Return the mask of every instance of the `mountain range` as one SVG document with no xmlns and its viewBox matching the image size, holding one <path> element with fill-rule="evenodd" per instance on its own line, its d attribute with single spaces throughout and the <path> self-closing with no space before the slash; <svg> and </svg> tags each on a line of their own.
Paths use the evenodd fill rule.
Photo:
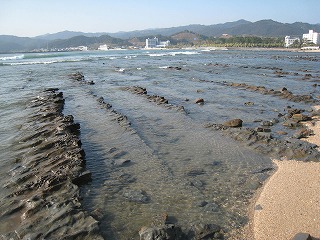
<svg viewBox="0 0 320 240">
<path fill-rule="evenodd" d="M 241 36 L 246 35 L 264 37 L 283 37 L 287 35 L 301 37 L 303 33 L 308 33 L 309 29 L 320 32 L 320 24 L 312 24 L 299 22 L 291 23 L 282 23 L 271 20 L 263 20 L 255 22 L 246 21 L 242 19 L 234 22 L 229 22 L 221 24 L 207 25 L 201 25 L 197 24 L 177 27 L 152 29 L 140 30 L 125 32 L 109 33 L 105 32 L 95 33 L 90 33 L 67 31 L 42 35 L 31 38 L 6 35 L 0 35 L 0 52 L 4 53 L 6 52 L 29 51 L 33 49 L 46 48 L 58 48 L 75 47 L 81 45 L 92 46 L 96 47 L 102 44 L 114 45 L 118 46 L 143 45 L 145 38 L 149 37 L 160 36 L 173 41 L 183 41 L 183 35 L 179 33 L 187 32 L 191 32 L 196 35 L 201 39 L 212 37 L 218 37 L 224 34 L 235 36 Z M 176 37 L 177 33 L 181 36 Z"/>
</svg>

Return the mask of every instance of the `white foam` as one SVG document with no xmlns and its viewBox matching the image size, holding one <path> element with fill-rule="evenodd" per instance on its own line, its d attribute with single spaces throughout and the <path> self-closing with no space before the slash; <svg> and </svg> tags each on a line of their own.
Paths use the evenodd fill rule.
<svg viewBox="0 0 320 240">
<path fill-rule="evenodd" d="M 155 57 L 168 56 L 185 55 L 191 55 L 200 54 L 199 52 L 195 51 L 177 51 L 173 52 L 159 53 L 157 53 L 147 54 L 151 57 Z"/>
<path fill-rule="evenodd" d="M 1 62 L 2 61 L 15 60 L 23 59 L 24 58 L 24 54 L 20 54 L 22 55 L 8 56 L 4 57 L 0 57 Z"/>
<path fill-rule="evenodd" d="M 157 54 L 159 53 L 155 54 L 149 54 L 150 57 L 156 57 L 169 55 L 167 53 Z"/>
<path fill-rule="evenodd" d="M 125 70 L 125 68 L 120 68 L 115 70 L 118 72 L 124 72 Z"/>
<path fill-rule="evenodd" d="M 15 62 L 7 62 L 2 64 L 4 65 L 8 65 L 12 66 L 21 65 L 32 65 L 43 64 L 43 65 L 56 63 L 69 62 L 77 62 L 82 60 L 72 59 L 65 59 L 63 60 L 46 61 L 31 61 Z"/>
</svg>

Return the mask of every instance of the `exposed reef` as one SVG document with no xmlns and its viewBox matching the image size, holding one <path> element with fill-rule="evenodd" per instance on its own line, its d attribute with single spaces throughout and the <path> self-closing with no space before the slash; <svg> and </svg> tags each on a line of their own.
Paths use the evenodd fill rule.
<svg viewBox="0 0 320 240">
<path fill-rule="evenodd" d="M 85 154 L 81 146 L 81 141 L 78 136 L 80 132 L 80 124 L 75 123 L 72 115 L 64 116 L 62 112 L 64 105 L 63 93 L 54 88 L 49 88 L 31 102 L 28 106 L 33 109 L 33 114 L 27 119 L 20 138 L 17 145 L 21 152 L 21 157 L 15 160 L 15 166 L 10 172 L 9 180 L 5 186 L 11 193 L 6 196 L 0 207 L 2 213 L 1 222 L 11 221 L 11 225 L 7 229 L 7 233 L 1 235 L 0 238 L 7 239 L 104 239 L 100 236 L 98 223 L 95 219 L 82 209 L 80 201 L 79 185 L 87 183 L 91 180 L 91 173 L 85 169 Z"/>
<path fill-rule="evenodd" d="M 148 94 L 147 89 L 139 86 L 133 86 L 131 87 L 125 87 L 124 90 L 131 92 L 135 94 L 143 96 L 151 102 L 155 102 L 157 105 L 161 105 L 168 109 L 173 109 L 178 111 L 185 112 L 185 110 L 183 106 L 179 106 L 171 104 L 169 102 L 165 97 L 157 95 L 152 95 Z"/>
<path fill-rule="evenodd" d="M 303 122 L 312 122 L 312 117 L 320 114 L 316 110 L 308 114 L 303 110 L 288 108 L 286 115 L 279 114 L 278 117 L 270 121 L 261 121 L 261 126 L 254 128 L 242 127 L 242 125 L 233 125 L 229 123 L 235 120 L 231 120 L 222 124 L 210 123 L 206 124 L 205 127 L 220 131 L 224 134 L 229 136 L 236 140 L 241 142 L 262 153 L 279 159 L 285 157 L 289 159 L 293 159 L 307 161 L 319 161 L 320 157 L 320 153 L 315 145 L 301 140 L 299 139 L 306 138 L 314 133 L 312 131 L 304 127 Z M 287 136 L 287 132 L 283 131 L 274 131 L 272 127 L 278 124 L 281 124 L 285 127 L 294 131 L 291 136 Z M 239 121 L 240 119 L 234 119 Z"/>
<path fill-rule="evenodd" d="M 92 81 L 88 81 L 86 80 L 84 75 L 82 74 L 84 73 L 78 72 L 74 73 L 68 75 L 69 78 L 78 82 L 82 84 L 94 85 L 95 83 Z"/>
<path fill-rule="evenodd" d="M 279 90 L 269 89 L 263 86 L 259 86 L 249 85 L 245 83 L 224 83 L 228 86 L 242 89 L 250 91 L 258 92 L 262 94 L 268 95 L 272 95 L 295 102 L 315 103 L 319 103 L 319 100 L 315 99 L 310 95 L 298 95 L 294 94 L 291 92 L 285 87 Z"/>
</svg>

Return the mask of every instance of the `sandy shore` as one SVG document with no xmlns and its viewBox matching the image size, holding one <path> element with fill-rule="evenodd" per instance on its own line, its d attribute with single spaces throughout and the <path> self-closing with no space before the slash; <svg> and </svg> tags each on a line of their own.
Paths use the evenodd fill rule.
<svg viewBox="0 0 320 240">
<path fill-rule="evenodd" d="M 265 184 L 263 188 L 251 207 L 251 223 L 247 226 L 250 230 L 245 239 L 265 240 L 282 239 L 291 239 L 299 232 L 309 233 L 313 238 L 320 238 L 320 163 L 316 162 L 305 162 L 290 160 L 272 160 L 277 167 L 277 170 Z M 318 117 L 314 125 L 309 123 L 306 125 L 314 131 L 315 135 L 305 140 L 320 146 L 320 122 Z M 319 109 L 319 106 L 315 108 Z"/>
<path fill-rule="evenodd" d="M 254 212 L 254 239 L 258 240 L 279 239 L 291 239 L 296 234 L 300 232 L 308 233 L 314 237 L 320 237 L 320 226 L 319 222 L 320 210 L 320 163 L 307 163 L 295 161 L 282 161 L 274 160 L 274 163 L 277 165 L 278 169 L 265 185 L 255 205 Z"/>
</svg>

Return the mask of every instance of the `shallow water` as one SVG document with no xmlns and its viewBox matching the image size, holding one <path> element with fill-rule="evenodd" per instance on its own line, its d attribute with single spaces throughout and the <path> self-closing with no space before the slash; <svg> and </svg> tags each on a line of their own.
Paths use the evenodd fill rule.
<svg viewBox="0 0 320 240">
<path fill-rule="evenodd" d="M 23 138 L 24 120 L 32 110 L 27 108 L 27 102 L 46 87 L 57 87 L 63 92 L 66 99 L 64 113 L 73 115 L 81 125 L 81 138 L 86 155 L 87 167 L 92 173 L 93 181 L 81 188 L 84 208 L 101 222 L 100 227 L 104 236 L 109 239 L 138 239 L 138 232 L 141 227 L 159 219 L 164 213 L 168 213 L 170 219 L 186 229 L 191 225 L 198 222 L 219 224 L 228 230 L 242 226 L 246 221 L 246 207 L 249 199 L 268 173 L 252 174 L 257 170 L 270 167 L 271 163 L 269 157 L 259 155 L 248 148 L 204 127 L 207 122 L 220 123 L 232 118 L 240 118 L 244 120 L 244 126 L 253 127 L 258 126 L 257 119 L 271 120 L 288 106 L 300 107 L 305 109 L 311 106 L 301 103 L 295 103 L 272 96 L 227 87 L 224 82 L 237 82 L 277 89 L 284 87 L 296 94 L 310 94 L 315 97 L 319 95 L 319 87 L 311 86 L 320 80 L 318 68 L 319 55 L 313 54 L 264 51 L 217 51 L 207 52 L 188 50 L 175 51 L 171 50 L 153 51 L 122 51 L 0 55 L 1 112 L 0 157 L 0 183 L 2 187 L 10 177 L 10 171 L 15 165 L 15 159 L 19 158 L 19 139 Z M 123 89 L 129 86 L 138 86 L 145 87 L 150 95 L 164 96 L 172 104 L 185 107 L 186 113 L 166 108 Z M 118 112 L 128 117 L 131 126 L 121 126 L 115 119 L 114 112 L 101 108 L 96 99 L 102 96 Z M 67 75 L 81 70 L 87 81 L 94 81 L 96 85 L 85 85 L 69 79 Z M 129 201 L 127 195 L 133 192 L 145 194 L 147 201 L 143 203 Z M 273 72 L 275 67 L 294 73 L 280 78 Z M 206 100 L 204 105 L 194 104 L 194 100 L 200 97 Z M 2 189 L 0 193 L 1 200 L 7 195 L 10 189 Z M 130 159 L 130 163 L 120 167 L 117 162 Z M 314 77 L 307 81 L 302 79 L 307 72 Z M 245 106 L 244 102 L 254 102 L 254 106 Z M 300 57 L 307 56 L 318 61 L 311 61 Z M 180 71 L 167 66 L 181 67 Z M 8 231 L 3 227 L 0 232 Z"/>
</svg>

